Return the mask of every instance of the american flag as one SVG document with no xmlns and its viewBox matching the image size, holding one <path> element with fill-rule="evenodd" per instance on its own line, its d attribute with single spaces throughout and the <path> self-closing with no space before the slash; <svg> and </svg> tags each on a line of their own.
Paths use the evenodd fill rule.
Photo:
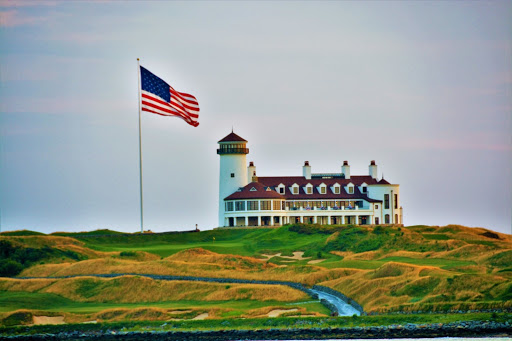
<svg viewBox="0 0 512 341">
<path fill-rule="evenodd" d="M 141 110 L 165 116 L 175 116 L 181 118 L 191 125 L 195 127 L 199 125 L 198 119 L 199 107 L 197 99 L 192 95 L 178 92 L 164 81 L 140 65 L 141 83 Z"/>
</svg>

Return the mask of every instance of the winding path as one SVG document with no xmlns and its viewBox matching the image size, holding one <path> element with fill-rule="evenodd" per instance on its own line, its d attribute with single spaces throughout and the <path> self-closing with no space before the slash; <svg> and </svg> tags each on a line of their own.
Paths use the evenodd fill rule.
<svg viewBox="0 0 512 341">
<path fill-rule="evenodd" d="M 244 283 L 251 284 L 274 285 L 285 285 L 304 292 L 313 297 L 318 297 L 319 300 L 325 300 L 335 307 L 334 312 L 338 314 L 338 316 L 345 316 L 360 315 L 361 311 L 334 294 L 344 295 L 329 288 L 330 293 L 317 289 L 322 289 L 322 287 L 316 287 L 313 289 L 308 289 L 299 283 L 282 281 L 269 281 L 251 280 L 228 278 L 197 277 L 191 276 L 174 276 L 132 273 L 117 273 L 115 274 L 93 274 L 83 275 L 61 276 L 37 277 L 15 277 L 19 279 L 59 279 L 70 278 L 91 277 L 110 278 L 126 276 L 140 276 L 158 280 L 175 281 L 198 281 L 205 282 L 228 283 Z M 329 309 L 333 310 L 330 306 Z"/>
</svg>

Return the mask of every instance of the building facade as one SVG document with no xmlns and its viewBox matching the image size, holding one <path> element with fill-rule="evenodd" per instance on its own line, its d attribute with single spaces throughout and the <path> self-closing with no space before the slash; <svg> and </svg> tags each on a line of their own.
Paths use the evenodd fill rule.
<svg viewBox="0 0 512 341">
<path fill-rule="evenodd" d="M 368 175 L 351 175 L 349 162 L 344 161 L 340 173 L 314 174 L 308 161 L 304 163 L 302 176 L 257 177 L 256 167 L 252 161 L 247 167 L 246 156 L 249 152 L 246 140 L 232 132 L 220 141 L 217 153 L 220 157 L 219 198 L 219 227 L 276 226 L 298 222 L 303 223 L 316 223 L 325 225 L 352 224 L 359 225 L 376 224 L 403 224 L 403 212 L 400 202 L 399 185 L 377 178 L 377 166 L 374 160 L 370 162 Z"/>
</svg>

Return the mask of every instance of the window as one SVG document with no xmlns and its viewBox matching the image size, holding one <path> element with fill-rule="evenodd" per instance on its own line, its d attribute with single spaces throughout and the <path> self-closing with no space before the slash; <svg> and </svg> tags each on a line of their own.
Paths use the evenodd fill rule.
<svg viewBox="0 0 512 341">
<path fill-rule="evenodd" d="M 398 214 L 395 214 L 395 224 L 398 224 L 399 223 L 398 218 Z"/>
<path fill-rule="evenodd" d="M 379 209 L 379 205 L 377 204 L 375 204 L 375 209 Z M 378 218 L 377 217 L 377 219 L 378 219 Z"/>
<path fill-rule="evenodd" d="M 322 194 L 326 194 L 326 187 L 325 186 L 321 186 L 320 189 L 320 193 Z"/>
<path fill-rule="evenodd" d="M 368 187 L 364 186 L 362 188 L 362 193 L 367 193 L 367 188 Z"/>
<path fill-rule="evenodd" d="M 252 192 L 254 192 L 258 190 L 254 187 L 253 187 L 249 190 Z"/>
<path fill-rule="evenodd" d="M 308 194 L 312 194 L 313 192 L 312 186 L 311 185 L 307 185 L 309 186 L 306 186 L 306 193 Z"/>
<path fill-rule="evenodd" d="M 259 203 L 261 203 L 260 205 L 260 209 L 263 210 L 270 210 L 271 208 L 271 201 L 269 200 L 264 200 Z"/>
<path fill-rule="evenodd" d="M 247 201 L 247 210 L 251 211 L 258 210 L 259 210 L 259 205 L 258 201 Z"/>
<path fill-rule="evenodd" d="M 281 201 L 275 200 L 273 202 L 273 210 L 281 210 Z"/>
<path fill-rule="evenodd" d="M 398 195 L 396 194 L 394 194 L 394 208 L 397 209 L 398 209 Z"/>
<path fill-rule="evenodd" d="M 355 187 L 352 186 L 348 187 L 348 192 L 349 194 L 353 194 L 354 192 L 354 188 Z"/>
<path fill-rule="evenodd" d="M 231 178 L 234 178 L 235 177 L 235 173 L 231 173 Z"/>
<path fill-rule="evenodd" d="M 285 194 L 285 188 L 281 186 L 282 187 L 278 187 L 278 193 L 283 194 Z"/>
<path fill-rule="evenodd" d="M 238 211 L 245 211 L 245 201 L 236 201 L 235 204 L 235 210 Z"/>
<path fill-rule="evenodd" d="M 233 202 L 226 202 L 226 211 L 233 211 Z"/>
<path fill-rule="evenodd" d="M 334 189 L 334 193 L 336 194 L 340 194 L 340 187 L 339 186 L 335 186 Z"/>
<path fill-rule="evenodd" d="M 292 187 L 292 193 L 295 194 L 299 194 L 299 186 L 296 184 L 295 183 Z"/>
<path fill-rule="evenodd" d="M 390 216 L 391 215 L 387 214 L 385 216 L 385 224 L 390 224 Z"/>
<path fill-rule="evenodd" d="M 379 222 L 379 217 L 375 217 L 375 224 L 377 224 L 378 226 Z"/>
<path fill-rule="evenodd" d="M 390 208 L 389 201 L 389 194 L 385 194 L 384 197 L 384 209 L 388 209 Z"/>
</svg>

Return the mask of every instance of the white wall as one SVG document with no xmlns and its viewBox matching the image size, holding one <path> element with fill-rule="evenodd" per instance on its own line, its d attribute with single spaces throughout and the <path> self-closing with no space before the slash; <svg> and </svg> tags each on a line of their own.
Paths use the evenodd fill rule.
<svg viewBox="0 0 512 341">
<path fill-rule="evenodd" d="M 225 226 L 224 214 L 225 210 L 224 198 L 235 192 L 238 188 L 246 186 L 248 184 L 247 179 L 247 169 L 246 154 L 224 154 L 220 156 L 219 188 L 219 226 Z M 230 177 L 232 173 L 234 173 L 234 177 Z"/>
</svg>

